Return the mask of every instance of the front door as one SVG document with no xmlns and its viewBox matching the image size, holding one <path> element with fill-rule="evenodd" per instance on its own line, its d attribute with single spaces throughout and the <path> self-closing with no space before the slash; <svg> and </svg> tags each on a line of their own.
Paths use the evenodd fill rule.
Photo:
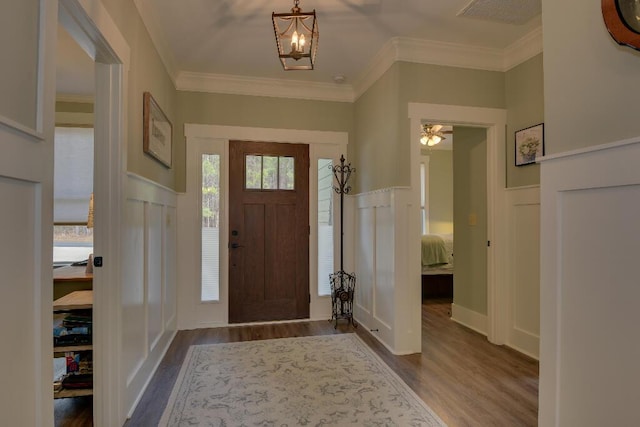
<svg viewBox="0 0 640 427">
<path fill-rule="evenodd" d="M 230 141 L 229 196 L 230 201 L 229 224 L 229 323 L 309 318 L 309 145 L 300 144 Z"/>
</svg>

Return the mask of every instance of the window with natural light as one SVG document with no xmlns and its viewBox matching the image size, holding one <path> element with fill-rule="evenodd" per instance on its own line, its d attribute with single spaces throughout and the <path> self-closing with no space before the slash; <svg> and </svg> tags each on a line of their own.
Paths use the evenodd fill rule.
<svg viewBox="0 0 640 427">
<path fill-rule="evenodd" d="M 330 288 L 329 275 L 334 272 L 334 263 L 333 226 L 334 222 L 333 217 L 333 176 L 332 169 L 333 163 L 331 159 L 318 159 L 318 213 L 317 211 L 318 225 L 318 295 L 323 296 L 330 295 L 331 291 Z"/>
<path fill-rule="evenodd" d="M 219 237 L 220 225 L 220 156 L 215 154 L 203 154 L 202 159 L 201 206 L 202 214 L 201 237 L 201 264 L 202 268 L 201 289 L 201 302 L 219 301 L 220 277 Z"/>
<path fill-rule="evenodd" d="M 276 156 L 247 155 L 245 159 L 245 188 L 253 190 L 295 190 L 294 181 L 294 157 Z"/>
<path fill-rule="evenodd" d="M 53 266 L 61 266 L 86 260 L 93 251 L 93 230 L 87 227 L 90 200 L 93 189 L 93 168 L 94 132 L 93 128 L 81 127 L 56 127 L 54 143 L 54 209 Z"/>
</svg>

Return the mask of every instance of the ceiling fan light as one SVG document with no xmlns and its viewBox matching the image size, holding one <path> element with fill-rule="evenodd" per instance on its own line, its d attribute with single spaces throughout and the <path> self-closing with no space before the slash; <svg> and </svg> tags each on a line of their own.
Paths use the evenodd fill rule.
<svg viewBox="0 0 640 427">
<path fill-rule="evenodd" d="M 429 141 L 429 138 L 425 135 L 423 135 L 420 140 L 420 143 L 423 145 L 427 145 Z"/>
<path fill-rule="evenodd" d="M 428 146 L 432 146 L 436 145 L 441 142 L 442 138 L 436 135 L 433 135 L 429 140 L 427 144 Z"/>
</svg>

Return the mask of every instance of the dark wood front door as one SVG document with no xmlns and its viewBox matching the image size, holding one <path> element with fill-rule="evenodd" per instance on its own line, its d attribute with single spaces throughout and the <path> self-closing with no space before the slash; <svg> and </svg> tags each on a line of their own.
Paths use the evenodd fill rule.
<svg viewBox="0 0 640 427">
<path fill-rule="evenodd" d="M 307 318 L 309 312 L 309 145 L 297 144 L 230 141 L 229 195 L 230 199 L 229 226 L 229 323 Z"/>
</svg>

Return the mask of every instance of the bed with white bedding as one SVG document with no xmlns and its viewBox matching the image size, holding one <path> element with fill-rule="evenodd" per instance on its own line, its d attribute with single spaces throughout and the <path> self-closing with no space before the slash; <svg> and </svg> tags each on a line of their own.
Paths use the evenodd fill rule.
<svg viewBox="0 0 640 427">
<path fill-rule="evenodd" d="M 454 269 L 453 246 L 453 234 L 428 234 L 421 237 L 422 286 L 423 298 L 432 297 L 452 297 L 453 293 L 453 273 Z"/>
</svg>

